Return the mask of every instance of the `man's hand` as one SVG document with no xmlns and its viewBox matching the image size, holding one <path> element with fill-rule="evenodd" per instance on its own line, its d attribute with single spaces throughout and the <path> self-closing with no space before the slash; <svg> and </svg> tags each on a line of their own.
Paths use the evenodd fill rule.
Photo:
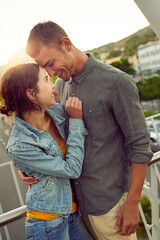
<svg viewBox="0 0 160 240">
<path fill-rule="evenodd" d="M 137 227 L 139 222 L 139 214 L 138 203 L 130 203 L 126 201 L 121 207 L 118 213 L 117 219 L 117 223 L 116 226 L 118 231 L 119 229 L 119 234 L 122 235 L 130 236 L 133 233 L 135 233 Z"/>
<path fill-rule="evenodd" d="M 37 183 L 38 181 L 38 179 L 33 177 L 30 177 L 25 174 L 25 172 L 21 172 L 19 169 L 18 174 L 23 181 L 25 181 L 25 182 L 29 187 L 31 190 L 31 185 Z"/>
<path fill-rule="evenodd" d="M 147 163 L 138 163 L 132 162 L 131 167 L 131 178 L 129 190 L 125 203 L 123 204 L 119 210 L 117 218 L 117 222 L 116 226 L 119 231 L 119 234 L 128 236 L 135 232 L 139 222 L 139 211 L 138 206 L 140 199 L 143 185 L 146 174 L 147 168 Z"/>
</svg>

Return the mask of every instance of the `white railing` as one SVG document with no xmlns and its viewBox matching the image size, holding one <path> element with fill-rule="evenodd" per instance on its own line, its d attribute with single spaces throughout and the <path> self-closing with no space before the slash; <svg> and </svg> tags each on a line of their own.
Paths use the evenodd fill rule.
<svg viewBox="0 0 160 240">
<path fill-rule="evenodd" d="M 23 207 L 24 203 L 21 192 L 18 182 L 14 167 L 14 165 L 12 161 L 8 161 L 8 162 L 0 164 L 0 167 L 4 167 L 8 165 L 9 166 L 10 166 L 11 171 L 13 179 L 16 189 L 20 203 L 21 207 L 22 205 Z"/>
<path fill-rule="evenodd" d="M 8 161 L 8 162 L 0 164 L 0 167 L 4 167 L 8 166 L 10 167 L 13 179 L 16 188 L 16 192 L 17 192 L 20 204 L 22 207 L 19 208 L 6 213 L 3 213 L 3 209 L 1 203 L 0 201 L 0 226 L 4 226 L 4 230 L 5 234 L 7 240 L 11 240 L 10 235 L 6 224 L 12 221 L 24 216 L 24 204 L 25 204 L 23 200 L 20 188 L 18 182 L 14 167 L 14 165 L 12 161 Z M 0 233 L 0 240 L 2 239 L 1 234 L 1 230 Z"/>
<path fill-rule="evenodd" d="M 145 181 L 143 188 L 143 192 L 147 195 L 150 200 L 151 204 L 151 210 L 152 224 L 148 224 L 146 220 L 145 215 L 142 208 L 141 204 L 139 204 L 139 210 L 148 236 L 149 240 L 159 240 L 160 238 L 160 227 L 159 208 L 158 187 L 158 184 L 160 184 L 160 174 L 159 170 L 157 166 L 159 165 L 160 161 L 160 152 L 156 152 L 158 153 L 155 153 L 150 163 L 149 163 L 151 179 L 150 182 Z"/>
<path fill-rule="evenodd" d="M 152 224 L 148 224 L 145 217 L 141 204 L 139 204 L 139 210 L 145 227 L 149 240 L 159 240 L 160 238 L 160 225 L 159 206 L 158 186 L 160 183 L 160 173 L 158 168 L 158 164 L 160 167 L 160 151 L 155 153 L 154 153 L 153 157 L 150 163 L 149 162 L 150 174 L 150 182 L 149 182 L 145 180 L 145 182 L 143 188 L 143 192 L 147 195 L 150 200 L 151 204 L 151 212 Z M 156 114 L 146 118 L 146 121 L 151 121 L 153 129 L 153 130 L 156 134 L 158 141 L 157 143 L 160 145 L 160 133 L 159 133 L 155 123 L 154 120 L 155 118 L 160 117 L 160 113 Z"/>
<path fill-rule="evenodd" d="M 13 210 L 10 211 L 2 214 L 1 216 L 0 214 L 0 227 L 3 226 L 4 226 L 9 223 L 19 219 L 25 216 L 27 211 L 26 209 L 26 205 L 22 206 Z"/>
<path fill-rule="evenodd" d="M 160 132 L 159 134 L 157 127 L 156 129 L 156 125 L 154 121 L 155 118 L 160 117 L 160 113 L 144 118 L 146 119 L 146 121 L 150 120 L 153 126 L 153 129 L 157 136 L 158 141 L 160 145 Z"/>
</svg>

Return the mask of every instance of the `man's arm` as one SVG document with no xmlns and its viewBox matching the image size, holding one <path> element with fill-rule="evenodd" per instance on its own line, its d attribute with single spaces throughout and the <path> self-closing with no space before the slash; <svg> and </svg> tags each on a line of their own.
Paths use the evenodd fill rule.
<svg viewBox="0 0 160 240">
<path fill-rule="evenodd" d="M 140 105 L 138 91 L 132 79 L 126 74 L 122 73 L 115 82 L 114 87 L 112 98 L 112 105 L 115 117 L 124 135 L 125 139 L 125 158 L 131 166 L 131 173 L 129 190 L 128 195 L 126 201 L 120 209 L 118 214 L 117 223 L 117 227 L 120 231 L 119 233 L 122 235 L 129 235 L 136 230 L 139 220 L 139 215 L 138 204 L 140 200 L 141 193 L 146 173 L 147 163 L 151 160 L 152 155 L 149 144 L 150 138 L 148 130 L 146 124 L 143 112 Z"/>
<path fill-rule="evenodd" d="M 138 225 L 139 221 L 139 215 L 138 204 L 140 200 L 142 190 L 144 182 L 145 176 L 146 176 L 147 164 L 145 163 L 136 163 L 132 162 L 131 167 L 131 175 L 130 186 L 126 201 L 119 210 L 117 218 L 117 229 L 121 229 L 120 230 L 119 234 L 122 235 L 128 235 L 128 236 L 135 231 Z"/>
<path fill-rule="evenodd" d="M 29 187 L 31 190 L 31 185 L 34 184 L 36 184 L 39 180 L 38 179 L 31 176 L 26 175 L 26 173 L 19 170 L 18 169 L 18 174 L 23 181 L 25 181 L 25 182 Z"/>
</svg>

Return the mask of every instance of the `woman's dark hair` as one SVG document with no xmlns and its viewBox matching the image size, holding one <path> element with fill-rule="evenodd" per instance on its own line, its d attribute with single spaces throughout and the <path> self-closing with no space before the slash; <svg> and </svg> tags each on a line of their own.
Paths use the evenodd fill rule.
<svg viewBox="0 0 160 240">
<path fill-rule="evenodd" d="M 28 89 L 32 89 L 37 93 L 38 91 L 37 82 L 38 84 L 39 64 L 29 63 L 27 64 L 21 64 L 11 68 L 3 75 L 1 81 L 0 94 L 2 98 L 3 105 L 1 106 L 0 107 L 0 112 L 9 116 L 15 113 L 18 117 L 22 118 L 22 113 L 26 112 L 27 111 L 40 110 L 40 106 L 34 102 L 29 99 L 26 95 L 26 90 Z"/>
</svg>

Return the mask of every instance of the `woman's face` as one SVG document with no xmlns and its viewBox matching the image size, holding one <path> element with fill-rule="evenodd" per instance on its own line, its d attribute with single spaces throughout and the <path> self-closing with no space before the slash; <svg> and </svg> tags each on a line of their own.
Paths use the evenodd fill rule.
<svg viewBox="0 0 160 240">
<path fill-rule="evenodd" d="M 48 78 L 48 76 L 43 68 L 40 67 L 39 73 L 38 75 L 38 79 L 39 79 L 37 84 L 38 90 L 37 95 L 36 93 L 36 98 L 38 103 L 42 108 L 46 110 L 47 108 L 56 103 L 56 97 L 55 84 L 52 83 Z"/>
</svg>

